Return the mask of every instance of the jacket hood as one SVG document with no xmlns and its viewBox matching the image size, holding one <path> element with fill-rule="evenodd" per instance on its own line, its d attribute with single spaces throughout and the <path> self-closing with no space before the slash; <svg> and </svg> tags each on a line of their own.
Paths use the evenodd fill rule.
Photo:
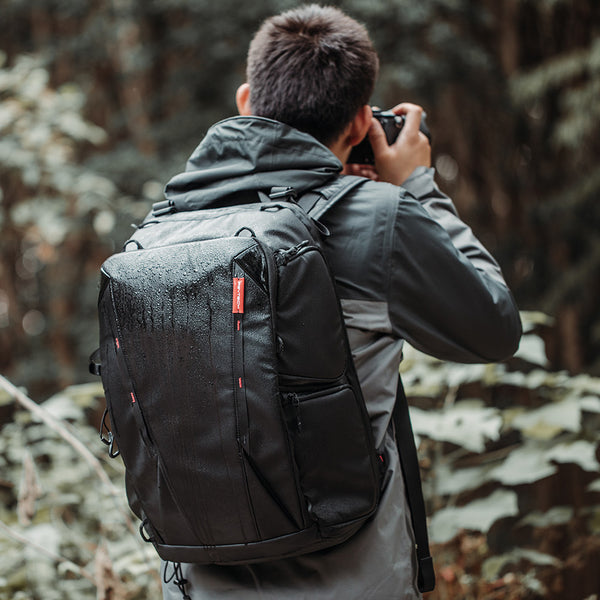
<svg viewBox="0 0 600 600">
<path fill-rule="evenodd" d="M 332 152 L 313 137 L 277 121 L 261 117 L 234 117 L 222 121 L 211 127 L 202 141 L 188 160 L 185 171 L 173 177 L 165 187 L 165 197 L 180 211 L 211 208 L 219 205 L 219 201 L 235 192 L 269 191 L 274 186 L 292 187 L 299 193 L 324 185 L 342 171 L 342 164 Z"/>
</svg>

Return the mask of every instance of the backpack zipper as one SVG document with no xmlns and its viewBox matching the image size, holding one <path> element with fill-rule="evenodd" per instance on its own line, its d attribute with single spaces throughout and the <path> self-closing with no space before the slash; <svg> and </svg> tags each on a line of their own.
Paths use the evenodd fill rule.
<svg viewBox="0 0 600 600">
<path fill-rule="evenodd" d="M 280 249 L 275 251 L 275 261 L 278 266 L 284 266 L 299 256 L 311 250 L 318 250 L 317 246 L 309 246 L 310 242 L 307 240 L 303 240 L 303 241 L 286 250 Z"/>
</svg>

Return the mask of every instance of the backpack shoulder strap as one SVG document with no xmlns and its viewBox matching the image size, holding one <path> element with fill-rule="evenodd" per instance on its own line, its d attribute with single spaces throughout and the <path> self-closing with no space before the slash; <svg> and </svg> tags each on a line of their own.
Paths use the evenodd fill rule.
<svg viewBox="0 0 600 600">
<path fill-rule="evenodd" d="M 396 442 L 404 480 L 415 538 L 418 563 L 418 586 L 421 593 L 433 590 L 435 586 L 435 575 L 432 558 L 430 554 L 425 507 L 422 491 L 418 457 L 413 434 L 408 405 L 402 382 L 399 376 L 395 403 L 392 415 L 394 425 Z M 344 176 L 336 179 L 333 183 L 305 193 L 296 201 L 313 220 L 318 221 L 337 202 L 349 192 L 369 179 L 353 176 Z"/>
<path fill-rule="evenodd" d="M 407 400 L 401 379 L 399 377 L 396 396 L 396 400 L 392 415 L 394 425 L 396 442 L 400 458 L 416 545 L 416 551 L 418 562 L 418 587 L 421 592 L 427 592 L 433 590 L 435 586 L 435 575 L 432 558 L 430 555 L 428 539 L 425 506 L 422 491 L 418 458 L 410 418 Z"/>
<path fill-rule="evenodd" d="M 329 209 L 350 191 L 368 180 L 364 177 L 352 176 L 342 176 L 337 178 L 334 182 L 310 191 L 304 194 L 297 200 L 297 204 L 303 208 L 313 219 L 318 221 Z"/>
<path fill-rule="evenodd" d="M 435 575 L 432 558 L 430 554 L 425 507 L 422 491 L 418 457 L 414 439 L 407 400 L 401 379 L 399 376 L 395 403 L 392 415 L 396 440 L 411 516 L 416 545 L 418 564 L 418 586 L 421 593 L 433 590 L 435 586 Z M 367 181 L 367 178 L 352 176 L 340 177 L 332 184 L 305 193 L 297 202 L 311 218 L 317 221 L 338 201 L 353 189 Z"/>
</svg>

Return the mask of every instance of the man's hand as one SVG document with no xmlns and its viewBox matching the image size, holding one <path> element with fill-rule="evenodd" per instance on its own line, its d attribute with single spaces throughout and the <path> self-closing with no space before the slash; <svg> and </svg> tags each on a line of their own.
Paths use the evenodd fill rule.
<svg viewBox="0 0 600 600">
<path fill-rule="evenodd" d="M 423 110 L 420 106 L 409 103 L 402 103 L 391 109 L 396 115 L 405 115 L 405 123 L 397 139 L 392 145 L 388 145 L 386 137 L 381 124 L 374 118 L 368 133 L 375 158 L 375 172 L 364 173 L 369 178 L 400 185 L 409 177 L 416 167 L 420 166 L 431 167 L 431 149 L 428 139 L 419 129 Z M 363 166 L 358 166 L 363 170 L 369 167 Z"/>
<path fill-rule="evenodd" d="M 371 165 L 360 164 L 352 163 L 346 163 L 342 171 L 342 174 L 347 175 L 351 175 L 364 177 L 375 181 L 379 181 L 379 176 L 375 166 Z"/>
</svg>

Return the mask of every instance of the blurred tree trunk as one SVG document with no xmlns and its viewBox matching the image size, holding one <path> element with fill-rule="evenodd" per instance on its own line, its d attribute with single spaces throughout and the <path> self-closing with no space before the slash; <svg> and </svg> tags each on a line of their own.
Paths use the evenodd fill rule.
<svg viewBox="0 0 600 600">
<path fill-rule="evenodd" d="M 521 308 L 542 308 L 560 321 L 549 344 L 553 367 L 600 372 L 600 255 L 594 243 L 599 229 L 600 151 L 600 4 L 594 0 L 423 0 L 419 3 L 397 0 L 378 5 L 355 0 L 339 0 L 336 4 L 368 25 L 381 56 L 382 70 L 374 101 L 386 107 L 407 99 L 426 106 L 439 184 L 454 198 L 460 213 L 497 257 Z M 78 99 L 69 109 L 102 127 L 108 133 L 102 141 L 74 140 L 70 147 L 72 165 L 110 180 L 119 192 L 111 191 L 109 205 L 80 195 L 76 176 L 69 192 L 55 183 L 63 174 L 62 166 L 47 170 L 47 182 L 31 183 L 32 166 L 21 170 L 0 163 L 3 221 L 0 225 L 3 247 L 0 299 L 7 298 L 10 326 L 0 325 L 3 369 L 36 352 L 58 353 L 62 373 L 77 378 L 83 362 L 81 331 L 93 328 L 93 299 L 83 301 L 68 291 L 80 287 L 79 278 L 94 279 L 84 253 L 94 254 L 96 265 L 125 239 L 130 218 L 121 211 L 129 204 L 140 213 L 158 193 L 166 180 L 179 170 L 210 124 L 235 112 L 233 92 L 243 80 L 247 46 L 261 19 L 291 5 L 285 0 L 243 5 L 227 0 L 209 6 L 191 1 L 75 0 L 68 3 L 46 0 L 36 3 L 4 2 L 0 22 L 0 40 L 10 70 L 23 54 L 35 54 L 50 77 L 45 94 L 79 89 Z M 66 218 L 76 230 L 60 253 L 58 275 L 50 280 L 51 268 L 25 280 L 17 273 L 32 232 L 12 222 L 12 215 L 32 202 L 49 207 L 48 198 L 55 198 L 55 215 Z M 31 339 L 23 334 L 22 319 L 31 310 L 40 311 L 55 330 L 51 337 Z M 61 127 L 58 116 L 43 109 L 44 95 L 26 99 L 20 106 L 36 115 L 38 127 Z M 116 226 L 109 227 L 100 250 L 89 247 L 97 237 L 93 220 L 105 210 L 115 216 Z M 17 129 L 2 125 L 0 146 L 34 131 L 30 123 Z M 86 205 L 84 212 L 61 213 L 61 199 L 68 197 L 73 206 Z M 5 90 L 1 107 L 13 106 Z M 19 153 L 8 149 L 2 156 L 15 158 Z M 27 348 L 14 353 L 14 341 Z M 119 194 L 132 199 L 118 203 Z M 40 290 L 31 292 L 36 280 Z M 155 196 L 146 198 L 148 188 Z"/>
</svg>

